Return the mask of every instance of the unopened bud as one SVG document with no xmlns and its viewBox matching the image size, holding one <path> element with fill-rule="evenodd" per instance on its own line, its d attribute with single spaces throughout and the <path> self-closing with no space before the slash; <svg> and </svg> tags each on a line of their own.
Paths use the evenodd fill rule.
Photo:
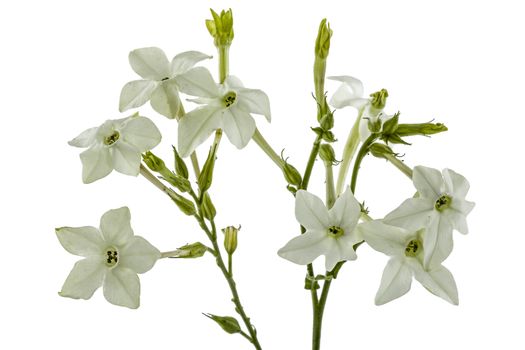
<svg viewBox="0 0 525 350">
<path fill-rule="evenodd" d="M 285 161 L 284 165 L 282 169 L 285 178 L 288 183 L 292 185 L 299 186 L 300 186 L 302 181 L 302 177 L 297 169 L 293 166 Z"/>
<path fill-rule="evenodd" d="M 194 206 L 193 202 L 180 195 L 173 191 L 168 191 L 167 193 L 177 206 L 184 214 L 189 215 L 194 215 L 196 212 L 195 206 Z"/>
<path fill-rule="evenodd" d="M 217 323 L 223 330 L 230 334 L 238 333 L 242 331 L 238 322 L 234 317 L 226 316 L 219 316 L 211 314 L 202 314 L 205 316 L 211 319 Z"/>
<path fill-rule="evenodd" d="M 175 173 L 179 175 L 186 179 L 188 179 L 189 175 L 187 167 L 185 163 L 178 153 L 177 149 L 173 146 L 174 157 L 175 161 Z"/>
<path fill-rule="evenodd" d="M 320 121 L 320 125 L 323 130 L 327 131 L 332 129 L 334 125 L 334 117 L 332 112 L 328 107 L 326 113 L 322 116 Z M 326 96 L 325 98 L 324 104 L 326 107 Z"/>
<path fill-rule="evenodd" d="M 235 251 L 237 247 L 237 242 L 238 231 L 240 230 L 241 226 L 237 228 L 233 226 L 229 226 L 221 230 L 224 234 L 224 245 L 226 252 L 230 255 L 232 255 Z"/>
<path fill-rule="evenodd" d="M 188 244 L 181 247 L 176 250 L 173 255 L 170 255 L 170 257 L 177 258 L 187 258 L 185 259 L 197 258 L 201 257 L 205 254 L 208 249 L 206 246 L 199 242 L 195 242 L 197 243 Z"/>
<path fill-rule="evenodd" d="M 152 152 L 149 151 L 144 154 L 142 154 L 142 157 L 144 162 L 148 167 L 151 170 L 159 173 L 167 169 L 163 160 L 152 153 Z"/>
<path fill-rule="evenodd" d="M 207 160 L 206 161 L 198 178 L 198 185 L 201 192 L 202 193 L 206 192 L 211 186 L 213 177 L 213 172 L 215 163 L 216 155 L 216 151 L 217 147 L 214 144 L 210 149 Z"/>
<path fill-rule="evenodd" d="M 375 143 L 370 146 L 369 150 L 371 154 L 375 157 L 385 159 L 389 159 L 388 155 L 389 156 L 396 155 L 390 147 L 382 143 Z"/>
<path fill-rule="evenodd" d="M 420 124 L 399 124 L 396 131 L 398 135 L 402 136 L 425 135 L 430 135 L 439 133 L 447 131 L 448 129 L 444 124 L 440 123 L 424 123 Z"/>
<path fill-rule="evenodd" d="M 162 178 L 182 192 L 186 192 L 190 191 L 191 187 L 189 180 L 177 174 L 175 174 L 168 170 L 167 172 L 162 172 Z"/>
<path fill-rule="evenodd" d="M 380 91 L 370 94 L 371 100 L 371 106 L 376 109 L 380 110 L 384 109 L 388 95 L 388 91 L 385 89 L 381 89 Z"/>
<path fill-rule="evenodd" d="M 315 52 L 316 56 L 322 59 L 326 59 L 328 57 L 330 46 L 330 42 L 333 31 L 330 29 L 331 28 L 325 17 L 320 23 L 317 37 L 315 47 Z"/>
<path fill-rule="evenodd" d="M 231 8 L 227 11 L 222 10 L 219 16 L 213 9 L 210 9 L 213 19 L 209 20 L 206 20 L 206 26 L 210 34 L 214 39 L 214 43 L 216 47 L 225 46 L 230 46 L 232 41 L 234 37 L 233 24 L 233 18 Z"/>
<path fill-rule="evenodd" d="M 325 163 L 329 163 L 333 165 L 340 163 L 336 160 L 335 153 L 335 152 L 333 148 L 330 144 L 322 144 L 320 147 L 319 152 L 319 156 Z"/>
<path fill-rule="evenodd" d="M 207 192 L 205 193 L 204 194 L 202 204 L 202 208 L 203 214 L 206 219 L 210 220 L 214 219 L 214 218 L 216 214 L 216 210 L 212 202 L 208 192 Z"/>
</svg>

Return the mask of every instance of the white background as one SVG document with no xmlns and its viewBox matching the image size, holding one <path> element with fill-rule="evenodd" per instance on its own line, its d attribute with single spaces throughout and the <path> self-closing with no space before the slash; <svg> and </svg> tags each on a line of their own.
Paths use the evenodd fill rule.
<svg viewBox="0 0 525 350">
<path fill-rule="evenodd" d="M 227 335 L 200 313 L 233 314 L 228 288 L 210 256 L 194 261 L 163 260 L 142 277 L 141 307 L 135 311 L 107 304 L 99 290 L 89 302 L 61 298 L 56 294 L 77 258 L 68 254 L 57 241 L 53 227 L 95 225 L 106 210 L 126 205 L 131 209 L 133 230 L 165 252 L 187 243 L 205 239 L 192 219 L 184 216 L 146 180 L 115 173 L 91 185 L 82 185 L 79 152 L 65 143 L 83 130 L 118 116 L 118 99 L 122 85 L 137 78 L 126 60 L 130 49 L 158 45 L 171 57 L 187 49 L 216 54 L 203 22 L 209 15 L 208 9 L 234 8 L 235 38 L 231 51 L 231 73 L 240 77 L 247 87 L 263 89 L 270 96 L 273 121 L 270 125 L 258 117 L 259 128 L 276 150 L 284 148 L 292 163 L 303 170 L 314 136 L 309 127 L 315 124 L 312 75 L 313 47 L 319 21 L 327 16 L 334 31 L 327 74 L 352 75 L 362 80 L 368 93 L 387 87 L 390 93 L 387 112 L 401 111 L 404 122 L 442 121 L 451 131 L 431 138 L 413 138 L 413 147 L 398 147 L 408 165 L 422 164 L 437 168 L 451 167 L 471 180 L 469 199 L 478 203 L 469 218 L 470 235 L 455 234 L 455 251 L 444 264 L 455 274 L 461 302 L 457 308 L 434 296 L 415 282 L 409 294 L 380 308 L 372 303 L 387 257 L 362 246 L 357 262 L 347 263 L 332 288 L 326 311 L 323 338 L 323 349 L 437 349 L 482 348 L 523 349 L 524 280 L 523 177 L 523 97 L 524 93 L 523 12 L 518 1 L 326 1 L 322 2 L 248 1 L 29 1 L 3 2 L 0 8 L 1 161 L 1 224 L 0 349 L 52 348 L 57 349 L 168 349 L 250 349 L 243 337 Z M 221 145 L 212 192 L 218 209 L 218 226 L 243 224 L 234 269 L 243 302 L 257 327 L 264 349 L 309 349 L 311 318 L 309 293 L 301 288 L 306 269 L 279 258 L 275 252 L 299 231 L 293 215 L 293 197 L 286 191 L 279 171 L 252 142 L 239 152 L 224 139 Z M 411 183 L 389 163 L 366 157 L 355 196 L 367 202 L 373 217 L 381 217 L 414 192 Z M 156 152 L 170 161 L 170 145 L 176 143 L 176 125 L 145 106 L 139 111 L 153 120 L 164 134 Z M 346 108 L 336 113 L 336 151 L 340 150 L 355 114 Z M 323 175 L 318 162 L 310 190 L 323 196 Z M 216 73 L 216 59 L 205 64 Z M 327 84 L 329 94 L 337 85 Z"/>
</svg>

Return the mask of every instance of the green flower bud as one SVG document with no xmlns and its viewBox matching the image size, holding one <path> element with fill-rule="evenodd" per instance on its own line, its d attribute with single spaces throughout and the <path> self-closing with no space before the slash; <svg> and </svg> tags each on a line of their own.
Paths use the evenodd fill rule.
<svg viewBox="0 0 525 350">
<path fill-rule="evenodd" d="M 241 228 L 241 225 L 237 228 L 233 226 L 229 226 L 221 230 L 224 234 L 225 238 L 224 239 L 224 245 L 226 252 L 230 255 L 232 255 L 235 251 L 237 247 L 237 238 L 238 232 Z"/>
<path fill-rule="evenodd" d="M 302 181 L 302 177 L 297 169 L 290 164 L 285 161 L 284 165 L 282 169 L 285 178 L 288 183 L 292 185 L 299 186 L 300 186 Z"/>
<path fill-rule="evenodd" d="M 202 208 L 203 214 L 206 219 L 210 220 L 214 219 L 214 218 L 216 214 L 216 210 L 214 206 L 208 193 L 207 191 L 206 193 L 204 193 L 202 204 Z"/>
<path fill-rule="evenodd" d="M 325 163 L 329 163 L 333 165 L 335 165 L 339 163 L 336 159 L 335 154 L 335 152 L 333 148 L 330 144 L 322 144 L 320 147 L 319 152 L 319 156 Z"/>
<path fill-rule="evenodd" d="M 370 97 L 372 97 L 371 102 L 371 106 L 376 109 L 380 110 L 384 109 L 388 95 L 388 91 L 385 89 L 381 89 L 380 91 L 370 94 Z"/>
<path fill-rule="evenodd" d="M 233 18 L 231 8 L 227 11 L 222 10 L 219 16 L 213 9 L 210 9 L 213 18 L 210 20 L 206 20 L 206 26 L 210 34 L 214 39 L 214 43 L 216 47 L 225 46 L 230 46 L 232 41 L 234 37 L 233 24 Z"/>
<path fill-rule="evenodd" d="M 184 161 L 180 156 L 178 152 L 174 146 L 172 146 L 174 154 L 175 162 L 175 173 L 179 175 L 186 179 L 188 179 L 189 175 L 187 167 Z"/>
<path fill-rule="evenodd" d="M 383 134 L 388 135 L 393 134 L 397 131 L 399 118 L 400 113 L 398 111 L 392 118 L 388 120 L 383 123 L 382 132 Z"/>
<path fill-rule="evenodd" d="M 196 210 L 193 202 L 180 195 L 173 191 L 168 191 L 167 193 L 170 197 L 175 203 L 182 212 L 187 215 L 192 215 L 196 214 Z"/>
<path fill-rule="evenodd" d="M 328 107 L 327 110 L 325 114 L 321 117 L 320 121 L 320 125 L 323 130 L 328 131 L 332 129 L 334 125 L 334 118 L 333 113 Z M 324 103 L 326 106 L 326 98 L 325 96 Z"/>
<path fill-rule="evenodd" d="M 370 146 L 369 150 L 371 154 L 375 157 L 379 158 L 388 159 L 387 155 L 397 155 L 390 147 L 382 143 L 375 143 Z"/>
<path fill-rule="evenodd" d="M 176 258 L 183 258 L 187 259 L 196 258 L 202 257 L 206 252 L 208 249 L 206 246 L 199 242 L 195 242 L 197 243 L 188 244 L 181 247 L 176 250 L 173 255 L 169 257 Z"/>
<path fill-rule="evenodd" d="M 440 123 L 423 123 L 421 124 L 399 124 L 396 133 L 401 136 L 425 135 L 426 136 L 443 132 L 447 131 L 448 129 L 444 124 Z"/>
<path fill-rule="evenodd" d="M 179 175 L 175 174 L 170 171 L 169 171 L 161 173 L 163 174 L 162 178 L 173 186 L 175 187 L 182 192 L 186 192 L 190 191 L 191 187 L 189 180 Z"/>
<path fill-rule="evenodd" d="M 152 152 L 148 151 L 144 154 L 142 154 L 142 157 L 144 162 L 148 167 L 151 170 L 159 173 L 167 169 L 163 160 L 160 158 L 156 156 L 152 153 Z"/>
<path fill-rule="evenodd" d="M 242 331 L 238 322 L 234 317 L 226 316 L 219 316 L 211 314 L 202 314 L 205 316 L 211 319 L 217 323 L 223 330 L 230 334 L 238 333 Z"/>
<path fill-rule="evenodd" d="M 329 53 L 331 36 L 332 36 L 333 32 L 330 28 L 329 24 L 325 18 L 321 22 L 319 26 L 318 34 L 315 45 L 315 52 L 316 56 L 322 59 L 326 59 Z"/>
<path fill-rule="evenodd" d="M 206 192 L 211 186 L 213 177 L 213 172 L 215 163 L 216 155 L 216 149 L 217 149 L 216 145 L 213 147 L 211 147 L 206 161 L 198 178 L 198 185 L 201 192 L 202 193 Z"/>
</svg>

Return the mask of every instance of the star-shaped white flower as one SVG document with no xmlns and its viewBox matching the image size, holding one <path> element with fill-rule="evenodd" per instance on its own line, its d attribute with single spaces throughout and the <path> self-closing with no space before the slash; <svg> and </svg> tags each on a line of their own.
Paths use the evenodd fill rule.
<svg viewBox="0 0 525 350">
<path fill-rule="evenodd" d="M 426 228 L 424 247 L 424 265 L 428 267 L 437 266 L 448 257 L 453 247 L 452 231 L 455 229 L 464 234 L 468 233 L 466 217 L 474 207 L 474 203 L 465 200 L 469 187 L 468 181 L 461 175 L 449 169 L 444 169 L 442 173 L 435 169 L 422 166 L 415 166 L 413 173 L 413 182 L 418 192 L 418 196 L 406 200 L 396 209 L 387 215 L 383 220 L 387 224 L 402 227 L 413 231 L 422 228 Z"/>
<path fill-rule="evenodd" d="M 181 104 L 179 96 L 178 83 L 185 80 L 184 74 L 194 67 L 200 61 L 211 58 L 211 56 L 195 51 L 190 51 L 181 53 L 175 56 L 170 63 L 162 50 L 156 47 L 148 47 L 134 50 L 129 53 L 129 61 L 132 68 L 144 80 L 138 80 L 129 82 L 123 87 L 120 97 L 119 108 L 121 112 L 141 106 L 149 100 L 154 110 L 170 119 L 177 118 Z"/>
<path fill-rule="evenodd" d="M 141 158 L 141 153 L 150 150 L 160 143 L 161 139 L 161 135 L 159 131 L 152 121 L 147 118 L 135 114 L 126 118 L 106 121 L 101 126 L 88 129 L 69 142 L 69 145 L 88 149 L 80 154 L 80 156 L 83 166 L 82 177 L 84 183 L 91 183 L 108 175 L 114 169 L 122 174 L 137 176 L 139 173 Z"/>
<path fill-rule="evenodd" d="M 242 84 L 237 78 L 230 76 L 225 80 L 224 84 L 216 84 L 208 70 L 199 66 L 185 74 L 186 81 L 180 84 L 180 90 L 189 95 L 199 97 L 191 100 L 202 105 L 182 117 L 179 124 L 178 133 L 178 146 L 180 155 L 185 157 L 191 154 L 197 146 L 204 142 L 215 129 L 223 129 L 231 143 L 239 149 L 244 148 L 252 137 L 257 127 L 251 113 L 264 115 L 270 123 L 271 117 L 269 99 L 262 90 L 244 88 Z"/>
<path fill-rule="evenodd" d="M 321 255 L 325 255 L 325 266 L 327 271 L 331 271 L 339 261 L 348 260 L 355 260 L 357 256 L 353 246 L 361 240 L 355 230 L 361 213 L 361 207 L 348 187 L 345 192 L 337 199 L 333 207 L 329 210 L 318 197 L 302 189 L 296 193 L 295 215 L 298 222 L 306 229 L 305 233 L 292 239 L 282 248 L 278 252 L 279 256 L 295 263 L 303 265 L 309 264 Z"/>
<path fill-rule="evenodd" d="M 391 257 L 384 270 L 380 285 L 375 298 L 376 305 L 381 305 L 400 297 L 407 293 L 410 289 L 413 277 L 432 293 L 455 305 L 458 305 L 458 294 L 456 284 L 450 271 L 440 264 L 429 269 L 425 269 L 423 265 L 424 246 L 426 237 L 424 230 L 412 231 L 384 224 L 379 220 L 359 224 L 358 229 L 367 243 L 374 249 Z"/>
<path fill-rule="evenodd" d="M 76 263 L 66 280 L 59 295 L 76 299 L 90 299 L 96 290 L 103 285 L 103 294 L 110 303 L 131 308 L 138 308 L 140 301 L 140 283 L 137 273 L 141 274 L 150 270 L 161 255 L 159 251 L 142 237 L 135 236 L 130 225 L 130 212 L 126 206 L 118 209 L 110 210 L 103 215 L 100 222 L 100 229 L 91 226 L 81 227 L 64 227 L 56 229 L 57 236 L 62 246 L 71 254 L 86 257 Z"/>
<path fill-rule="evenodd" d="M 359 125 L 359 136 L 361 141 L 364 142 L 369 137 L 371 133 L 368 126 L 369 122 L 375 123 L 379 118 L 383 123 L 393 117 L 393 115 L 388 115 L 381 110 L 372 107 L 370 98 L 364 98 L 363 96 L 364 90 L 362 82 L 358 79 L 350 76 L 332 76 L 326 78 L 332 80 L 341 82 L 341 84 L 333 95 L 329 103 L 332 106 L 339 109 L 344 107 L 351 106 L 362 112 L 362 116 Z"/>
</svg>

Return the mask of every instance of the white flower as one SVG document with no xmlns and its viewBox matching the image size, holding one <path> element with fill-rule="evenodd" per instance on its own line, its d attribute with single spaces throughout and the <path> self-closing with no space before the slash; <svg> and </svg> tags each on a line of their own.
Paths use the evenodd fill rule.
<svg viewBox="0 0 525 350">
<path fill-rule="evenodd" d="M 138 176 L 141 159 L 141 153 L 150 150 L 160 143 L 161 135 L 159 131 L 152 121 L 147 118 L 135 114 L 127 118 L 112 120 L 108 120 L 100 126 L 88 129 L 69 142 L 69 145 L 88 149 L 80 154 L 83 167 L 82 175 L 84 183 L 91 183 L 108 175 L 114 169 L 119 172 L 124 174 Z"/>
<path fill-rule="evenodd" d="M 321 255 L 325 255 L 325 266 L 327 271 L 331 271 L 339 261 L 348 260 L 355 260 L 357 257 L 353 247 L 357 242 L 361 241 L 357 234 L 355 229 L 359 219 L 361 211 L 360 205 L 355 198 L 349 188 L 337 199 L 333 207 L 329 210 L 318 197 L 302 189 L 296 193 L 295 215 L 298 222 L 306 229 L 305 233 L 292 239 L 282 248 L 278 252 L 279 256 L 295 263 L 303 265 L 309 264 Z"/>
<path fill-rule="evenodd" d="M 412 231 L 422 228 L 426 228 L 424 247 L 424 263 L 425 267 L 437 266 L 449 256 L 453 247 L 452 233 L 453 229 L 465 234 L 469 233 L 466 218 L 475 204 L 464 199 L 469 189 L 469 183 L 463 176 L 449 169 L 444 169 L 442 173 L 435 169 L 419 166 L 415 166 L 413 173 L 413 182 L 418 192 L 418 197 L 405 200 L 400 206 L 383 219 L 386 224 L 402 227 Z"/>
<path fill-rule="evenodd" d="M 118 209 L 110 210 L 103 215 L 100 222 L 100 230 L 91 226 L 72 228 L 74 227 L 64 227 L 56 229 L 57 236 L 62 246 L 71 254 L 86 257 L 76 263 L 66 280 L 59 295 L 76 299 L 89 299 L 102 284 L 105 298 L 112 304 L 134 308 L 138 308 L 140 299 L 140 282 L 137 274 L 149 271 L 161 255 L 159 251 L 142 237 L 135 236 L 130 225 L 130 212 L 126 206 Z"/>
<path fill-rule="evenodd" d="M 237 78 L 230 76 L 225 80 L 224 84 L 216 84 L 208 70 L 199 66 L 185 74 L 186 81 L 180 84 L 180 90 L 186 94 L 200 97 L 192 100 L 192 101 L 203 105 L 183 116 L 180 121 L 178 131 L 178 146 L 181 156 L 185 157 L 191 154 L 197 146 L 204 142 L 215 129 L 223 129 L 231 143 L 239 149 L 244 148 L 252 137 L 256 129 L 256 125 L 251 113 L 264 115 L 269 122 L 271 118 L 269 100 L 266 94 L 260 90 L 244 88 L 242 84 Z"/>
<path fill-rule="evenodd" d="M 179 81 L 184 81 L 184 73 L 188 72 L 194 65 L 203 60 L 211 58 L 211 56 L 195 51 L 190 51 L 181 53 L 174 57 L 170 63 L 165 54 L 161 49 L 154 47 L 147 47 L 134 50 L 129 53 L 129 61 L 132 68 L 144 80 L 138 80 L 129 82 L 123 87 L 120 97 L 119 108 L 121 112 L 133 108 L 140 107 L 149 100 L 154 110 L 170 119 L 177 118 L 181 104 L 179 96 L 178 85 Z"/>
<path fill-rule="evenodd" d="M 360 80 L 350 76 L 332 76 L 326 78 L 337 81 L 342 83 L 333 95 L 329 103 L 332 106 L 339 109 L 344 107 L 351 106 L 359 110 L 362 116 L 359 124 L 360 140 L 363 142 L 369 137 L 371 133 L 368 126 L 369 122 L 375 123 L 379 118 L 383 123 L 394 116 L 392 115 L 386 115 L 383 111 L 373 107 L 370 98 L 363 98 L 363 92 L 364 90 L 362 82 Z"/>
<path fill-rule="evenodd" d="M 374 249 L 391 257 L 384 270 L 380 285 L 375 298 L 376 305 L 381 305 L 393 300 L 407 293 L 410 289 L 413 277 L 432 293 L 455 305 L 458 305 L 458 297 L 457 288 L 452 274 L 443 265 L 438 265 L 426 270 L 423 265 L 423 258 L 426 235 L 422 229 L 416 232 L 397 227 L 386 225 L 378 220 L 361 224 L 358 229 L 367 243 Z"/>
</svg>

